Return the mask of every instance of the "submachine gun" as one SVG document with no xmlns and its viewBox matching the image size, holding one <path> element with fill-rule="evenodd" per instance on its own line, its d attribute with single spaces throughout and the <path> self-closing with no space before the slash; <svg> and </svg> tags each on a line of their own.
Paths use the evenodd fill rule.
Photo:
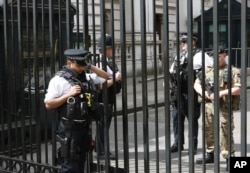
<svg viewBox="0 0 250 173">
<path fill-rule="evenodd" d="M 178 77 L 179 75 L 180 82 L 180 86 L 181 91 L 187 92 L 187 86 L 186 86 L 188 78 L 188 61 L 186 55 L 187 54 L 183 51 L 182 50 L 180 56 L 179 67 L 178 65 L 177 59 L 174 60 L 174 69 L 172 74 L 170 74 L 171 88 L 171 94 L 170 92 L 171 98 L 171 102 L 174 103 L 177 99 L 178 93 L 177 88 L 178 90 Z M 177 73 L 178 71 L 179 73 L 179 74 Z M 178 69 L 179 68 L 179 71 Z"/>
<path fill-rule="evenodd" d="M 208 93 L 208 95 L 212 95 L 210 94 L 214 93 L 214 83 L 208 79 L 206 79 L 205 82 L 205 86 L 206 90 Z"/>
</svg>

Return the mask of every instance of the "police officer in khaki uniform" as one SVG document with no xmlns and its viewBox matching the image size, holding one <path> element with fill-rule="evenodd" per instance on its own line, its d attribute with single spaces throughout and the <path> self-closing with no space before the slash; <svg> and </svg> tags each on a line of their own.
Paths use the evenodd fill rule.
<svg viewBox="0 0 250 173">
<path fill-rule="evenodd" d="M 218 54 L 219 62 L 219 92 L 220 104 L 219 108 L 220 108 L 219 112 L 220 120 L 220 148 L 222 156 L 227 160 L 231 154 L 233 157 L 235 152 L 233 134 L 234 125 L 233 118 L 233 114 L 231 115 L 228 114 L 228 103 L 229 95 L 228 97 L 229 91 L 227 85 L 229 81 L 228 71 L 228 67 L 225 60 L 227 55 L 226 50 L 221 46 L 218 51 L 219 55 Z M 196 160 L 196 164 L 209 163 L 213 163 L 214 161 L 214 104 L 213 100 L 214 100 L 213 88 L 214 80 L 214 67 L 207 67 L 205 70 L 205 81 L 206 89 L 204 99 L 205 97 L 205 132 L 206 150 L 207 154 L 205 159 L 200 158 Z M 231 80 L 232 84 L 231 93 L 233 97 L 233 103 L 232 107 L 234 111 L 239 108 L 239 102 L 237 102 L 241 91 L 240 72 L 238 68 L 232 67 L 231 75 L 232 74 Z M 194 85 L 194 88 L 201 97 L 202 94 L 202 78 L 197 78 Z M 231 116 L 232 121 L 231 123 L 232 131 L 228 132 L 229 116 Z M 228 140 L 230 134 L 232 138 L 231 145 L 232 149 L 230 154 Z M 213 57 L 216 58 L 216 56 Z"/>
<path fill-rule="evenodd" d="M 67 58 L 67 64 L 59 71 L 55 75 L 50 81 L 44 102 L 47 109 L 56 109 L 60 119 L 58 127 L 57 141 L 61 143 L 61 155 L 63 159 L 61 169 L 61 173 L 84 173 L 84 166 L 86 158 L 86 154 L 89 150 L 90 142 L 89 129 L 89 125 L 94 115 L 99 113 L 97 104 L 92 101 L 91 97 L 92 97 L 88 87 L 89 81 L 93 81 L 94 84 L 104 83 L 108 78 L 108 74 L 101 69 L 85 62 L 90 52 L 84 50 L 76 49 L 68 49 L 63 53 Z M 86 70 L 90 70 L 94 73 L 85 73 Z"/>
</svg>

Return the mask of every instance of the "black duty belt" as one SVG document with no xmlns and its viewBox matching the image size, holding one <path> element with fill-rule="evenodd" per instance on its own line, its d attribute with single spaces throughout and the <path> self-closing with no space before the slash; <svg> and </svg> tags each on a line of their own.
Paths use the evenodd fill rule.
<svg viewBox="0 0 250 173">
<path fill-rule="evenodd" d="M 88 121 L 86 120 L 69 120 L 66 118 L 62 117 L 60 123 L 61 121 L 61 125 L 65 126 L 63 127 L 67 126 L 71 126 L 71 129 L 74 130 L 80 130 L 84 128 L 88 125 Z"/>
</svg>

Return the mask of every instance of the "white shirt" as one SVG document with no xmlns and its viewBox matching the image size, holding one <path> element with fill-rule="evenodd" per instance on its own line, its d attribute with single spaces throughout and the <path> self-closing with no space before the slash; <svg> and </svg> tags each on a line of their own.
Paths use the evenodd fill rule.
<svg viewBox="0 0 250 173">
<path fill-rule="evenodd" d="M 201 51 L 197 53 L 196 53 L 193 58 L 193 68 L 194 70 L 201 69 L 202 67 L 202 53 Z M 207 53 L 204 53 L 205 67 L 210 66 L 214 65 L 213 64 L 213 58 L 207 55 Z"/>
<path fill-rule="evenodd" d="M 47 92 L 45 96 L 44 102 L 45 102 L 52 99 L 57 98 L 69 92 L 71 87 L 71 85 L 65 78 L 55 75 L 50 81 L 48 87 Z M 90 78 L 90 76 L 93 80 L 95 84 L 104 83 L 105 81 L 105 79 L 96 75 L 95 73 L 86 73 L 86 77 L 88 81 Z"/>
<path fill-rule="evenodd" d="M 194 70 L 201 69 L 202 67 L 202 51 L 201 51 L 197 53 L 193 56 L 193 68 Z M 205 63 L 205 67 L 210 66 L 214 65 L 213 64 L 213 58 L 208 56 L 205 52 L 204 55 Z M 170 69 L 170 73 L 173 73 L 174 68 L 175 60 L 171 65 Z M 180 57 L 180 62 L 184 61 L 185 60 L 183 59 L 188 57 L 188 54 L 186 54 L 186 57 Z M 177 57 L 175 57 L 175 59 L 176 61 Z"/>
</svg>

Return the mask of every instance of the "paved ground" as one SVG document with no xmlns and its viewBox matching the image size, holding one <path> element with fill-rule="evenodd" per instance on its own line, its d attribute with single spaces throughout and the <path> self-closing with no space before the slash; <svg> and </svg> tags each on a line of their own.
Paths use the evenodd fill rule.
<svg viewBox="0 0 250 173">
<path fill-rule="evenodd" d="M 128 127 L 129 159 L 129 167 L 130 173 L 135 173 L 137 168 L 139 173 L 145 173 L 144 162 L 144 154 L 143 131 L 144 124 L 143 116 L 143 112 L 139 109 L 133 113 L 134 107 L 141 107 L 143 99 L 142 96 L 142 84 L 139 78 L 136 81 L 136 106 L 133 100 L 133 91 L 132 78 L 127 79 L 128 86 L 126 96 L 126 98 L 122 97 L 120 92 L 117 96 L 117 110 L 120 115 L 117 118 L 117 141 L 118 161 L 111 161 L 111 166 L 117 166 L 123 169 L 124 165 L 123 155 L 124 151 L 123 144 L 123 117 L 121 116 L 122 110 L 122 102 L 127 103 L 128 111 L 127 121 Z M 169 114 L 165 114 L 165 110 L 163 106 L 159 107 L 157 111 L 154 109 L 155 101 L 155 95 L 154 82 L 153 78 L 148 77 L 147 87 L 148 91 L 147 93 L 148 111 L 148 121 L 147 121 L 149 130 L 148 137 L 149 145 L 150 169 L 149 173 L 156 173 L 157 165 L 159 165 L 159 173 L 166 173 L 166 156 L 165 141 L 166 131 L 165 116 L 172 116 Z M 186 120 L 185 125 L 185 145 L 180 158 L 177 153 L 171 154 L 171 172 L 175 173 L 179 172 L 183 172 L 185 173 L 190 172 L 189 167 L 188 142 L 188 124 Z M 234 133 L 236 152 L 236 156 L 240 156 L 242 135 L 241 134 L 241 120 L 242 116 L 239 111 L 235 113 L 235 128 Z M 160 76 L 157 80 L 158 88 L 157 87 L 158 104 L 164 105 L 164 91 L 162 85 L 164 79 Z M 200 118 L 200 125 L 199 138 L 198 153 L 194 157 L 194 159 L 202 157 L 202 125 L 202 118 Z M 115 151 L 114 124 L 113 120 L 110 130 L 110 149 L 113 153 Z M 248 127 L 247 130 L 247 155 L 250 156 L 250 130 Z M 225 172 L 225 160 L 220 156 L 220 172 Z M 159 161 L 157 161 L 156 153 L 156 132 L 158 132 L 158 136 L 159 146 L 158 144 Z M 215 173 L 213 164 L 206 165 L 206 172 L 211 173 Z M 204 172 L 202 166 L 194 164 L 195 172 L 198 173 Z M 171 140 L 173 140 L 172 129 L 172 121 L 170 121 L 170 126 L 167 130 L 170 134 Z M 250 115 L 250 102 L 248 101 L 246 106 L 247 108 L 247 115 Z M 250 99 L 250 90 L 249 88 L 246 92 L 248 100 Z M 137 149 L 138 159 L 135 160 L 135 149 Z M 247 85 L 250 87 L 250 77 L 247 78 Z M 247 118 L 247 127 L 250 125 L 250 120 Z M 95 151 L 93 155 L 94 162 L 96 162 Z M 158 121 L 156 121 L 156 113 L 158 114 Z M 52 150 L 51 146 L 49 146 L 49 150 Z M 182 163 L 180 168 L 178 163 Z M 135 143 L 135 136 L 137 141 Z M 92 129 L 95 129 L 94 125 Z M 135 165 L 137 160 L 137 166 Z M 44 146 L 42 146 L 43 151 Z M 137 142 L 137 145 L 134 144 Z"/>
<path fill-rule="evenodd" d="M 155 109 L 150 106 L 148 107 L 149 115 L 148 119 L 149 135 L 149 143 L 150 165 L 150 173 L 156 172 L 156 164 L 157 166 L 156 157 L 155 134 L 156 124 L 158 124 L 159 156 L 159 173 L 165 173 L 166 171 L 165 167 L 166 163 L 165 142 L 165 112 L 164 107 L 157 108 L 158 114 L 158 122 L 156 123 L 155 115 Z M 135 161 L 134 157 L 135 153 L 135 140 L 134 136 L 136 136 L 138 140 L 137 148 L 138 156 L 138 172 L 145 172 L 144 167 L 144 154 L 143 131 L 143 113 L 139 110 L 136 115 L 132 113 L 128 115 L 129 143 L 129 159 L 130 172 L 135 172 Z M 188 138 L 188 124 L 186 120 L 185 127 L 185 142 L 184 151 L 182 151 L 182 156 L 179 158 L 177 153 L 171 154 L 171 167 L 172 172 L 179 172 L 180 169 L 178 164 L 180 158 L 182 163 L 181 168 L 181 172 L 189 172 Z M 240 111 L 235 112 L 235 128 L 234 133 L 236 152 L 236 156 L 240 156 L 241 146 L 241 119 L 242 117 Z M 119 167 L 123 167 L 123 128 L 123 121 L 122 116 L 117 117 L 118 137 L 118 151 L 119 155 L 118 162 Z M 148 105 L 154 104 L 155 102 L 154 91 L 153 87 L 154 83 L 149 77 L 148 84 L 148 93 L 147 91 L 148 99 Z M 128 87 L 127 98 L 124 100 L 127 100 L 127 105 L 132 111 L 134 106 L 133 99 L 133 94 L 132 90 L 131 79 L 128 79 Z M 157 81 L 158 85 L 158 102 L 163 104 L 164 100 L 164 93 L 162 85 L 163 79 L 158 77 Z M 194 159 L 202 157 L 202 141 L 201 143 L 202 135 L 202 118 L 200 118 L 200 124 L 198 152 L 194 157 Z M 137 107 L 141 106 L 142 102 L 141 85 L 139 78 L 137 81 L 136 101 Z M 111 151 L 114 151 L 114 124 L 112 124 L 110 131 L 110 141 Z M 120 93 L 117 98 L 118 102 L 117 107 L 118 112 L 122 113 L 122 98 Z M 247 128 L 247 145 L 248 157 L 250 154 L 250 130 Z M 225 160 L 220 156 L 220 172 L 225 172 Z M 206 166 L 207 172 L 214 172 L 214 164 L 210 164 Z M 202 166 L 194 164 L 195 172 L 203 172 Z M 248 110 L 247 114 L 250 114 L 250 102 L 247 103 Z M 250 98 L 250 89 L 246 93 L 248 98 Z M 247 83 L 250 87 L 250 78 L 248 77 Z M 248 118 L 247 122 L 247 127 L 250 125 L 250 121 Z M 171 140 L 173 139 L 172 130 L 171 131 Z M 135 124 L 137 126 L 137 130 L 135 133 Z M 112 165 L 115 165 L 115 162 L 111 162 Z M 172 123 L 170 123 L 171 127 L 169 128 L 172 129 Z M 134 123 L 135 117 L 137 123 Z"/>
</svg>

